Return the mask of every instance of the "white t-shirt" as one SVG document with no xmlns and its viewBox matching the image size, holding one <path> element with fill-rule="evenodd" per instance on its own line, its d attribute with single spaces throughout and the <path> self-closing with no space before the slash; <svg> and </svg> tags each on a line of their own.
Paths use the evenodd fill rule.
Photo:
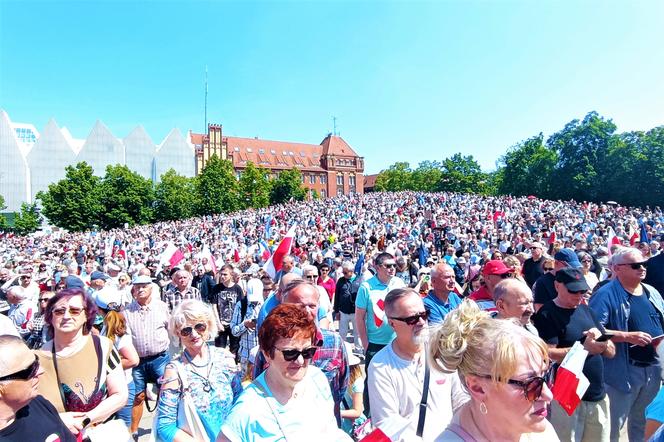
<svg viewBox="0 0 664 442">
<path fill-rule="evenodd" d="M 412 361 L 403 359 L 393 351 L 393 343 L 378 352 L 371 361 L 369 368 L 369 379 L 368 386 L 373 426 L 380 426 L 389 423 L 392 427 L 397 420 L 408 421 L 406 430 L 399 435 L 399 441 L 409 441 L 418 440 L 416 432 L 419 415 L 419 404 L 422 398 L 425 370 L 424 361 L 425 355 Z M 432 440 L 441 433 L 441 429 L 447 426 L 456 410 L 469 400 L 469 396 L 463 388 L 457 373 L 445 374 L 430 367 L 429 391 L 427 401 L 427 409 L 422 440 Z"/>
</svg>

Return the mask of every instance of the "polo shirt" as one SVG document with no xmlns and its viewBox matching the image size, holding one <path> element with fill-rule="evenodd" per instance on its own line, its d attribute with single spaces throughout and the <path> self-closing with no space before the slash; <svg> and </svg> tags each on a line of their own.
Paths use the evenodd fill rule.
<svg viewBox="0 0 664 442">
<path fill-rule="evenodd" d="M 356 303 L 356 307 L 366 310 L 365 322 L 367 331 L 367 336 L 369 343 L 384 345 L 388 344 L 395 338 L 395 333 L 393 329 L 389 324 L 384 309 L 384 301 L 387 294 L 393 289 L 406 287 L 403 280 L 394 276 L 387 284 L 382 283 L 377 276 L 373 277 L 362 283 L 359 288 Z"/>
<path fill-rule="evenodd" d="M 446 315 L 451 311 L 457 308 L 461 303 L 461 299 L 455 292 L 449 292 L 447 303 L 443 303 L 435 294 L 432 289 L 423 300 L 425 306 L 429 311 L 429 323 L 431 324 L 442 323 Z"/>
</svg>

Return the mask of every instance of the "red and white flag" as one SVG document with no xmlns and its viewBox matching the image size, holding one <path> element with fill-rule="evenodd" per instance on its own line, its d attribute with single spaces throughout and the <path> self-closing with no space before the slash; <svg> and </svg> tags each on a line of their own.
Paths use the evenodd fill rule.
<svg viewBox="0 0 664 442">
<path fill-rule="evenodd" d="M 640 237 L 639 232 L 634 230 L 633 226 L 630 223 L 629 228 L 629 238 L 630 246 L 634 246 L 634 244 L 638 241 Z"/>
<path fill-rule="evenodd" d="M 555 381 L 552 390 L 553 396 L 570 417 L 573 414 L 576 408 L 580 403 L 582 398 L 589 386 L 589 381 L 582 371 L 588 353 L 580 342 L 576 342 L 567 354 L 559 368 L 557 369 Z"/>
<path fill-rule="evenodd" d="M 200 255 L 201 258 L 206 258 L 214 274 L 216 275 L 217 271 L 216 263 L 214 257 L 213 257 L 207 244 L 204 244 L 203 249 Z"/>
<path fill-rule="evenodd" d="M 277 273 L 282 269 L 283 263 L 283 258 L 290 253 L 294 241 L 296 225 L 295 223 L 288 231 L 275 250 L 263 267 L 264 270 L 269 274 L 272 279 L 275 279 Z"/>
<path fill-rule="evenodd" d="M 184 259 L 184 255 L 182 251 L 171 242 L 168 242 L 166 248 L 160 256 L 160 264 L 163 265 L 169 263 L 171 267 L 175 267 L 178 263 Z"/>
<path fill-rule="evenodd" d="M 615 232 L 612 227 L 608 226 L 608 236 L 607 243 L 608 255 L 610 256 L 612 255 L 611 251 L 611 247 L 614 245 L 621 245 L 621 243 L 620 239 L 616 236 Z"/>
</svg>

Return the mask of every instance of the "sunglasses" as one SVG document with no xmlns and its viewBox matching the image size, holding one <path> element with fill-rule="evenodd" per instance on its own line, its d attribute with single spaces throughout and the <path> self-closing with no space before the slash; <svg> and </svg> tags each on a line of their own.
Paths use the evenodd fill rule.
<svg viewBox="0 0 664 442">
<path fill-rule="evenodd" d="M 202 335 L 207 329 L 207 325 L 203 323 L 198 323 L 193 326 L 194 327 L 190 326 L 185 327 L 180 330 L 180 335 L 184 337 L 187 337 L 191 335 L 194 329 L 199 335 Z"/>
<path fill-rule="evenodd" d="M 645 262 L 630 263 L 626 263 L 618 264 L 619 265 L 627 265 L 631 267 L 632 269 L 637 270 L 641 268 L 647 269 L 647 261 L 643 261 Z"/>
<path fill-rule="evenodd" d="M 302 350 L 290 349 L 277 349 L 283 354 L 284 360 L 290 362 L 294 361 L 298 359 L 300 355 L 306 360 L 312 359 L 316 352 L 318 347 L 313 346 Z"/>
<path fill-rule="evenodd" d="M 36 354 L 34 361 L 26 368 L 15 373 L 0 377 L 0 381 L 15 380 L 27 380 L 32 379 L 36 377 L 38 373 L 40 364 Z"/>
<path fill-rule="evenodd" d="M 543 376 L 539 376 L 531 377 L 523 381 L 511 379 L 507 380 L 507 384 L 514 385 L 522 389 L 525 397 L 528 401 L 533 402 L 541 397 L 544 384 L 548 384 L 551 378 L 552 371 L 550 367 L 544 374 Z M 492 379 L 492 377 L 488 375 L 477 375 L 480 377 L 487 379 Z"/>
<path fill-rule="evenodd" d="M 382 267 L 390 269 L 388 268 L 396 268 L 396 264 L 382 264 Z"/>
<path fill-rule="evenodd" d="M 414 325 L 418 323 L 420 319 L 422 319 L 426 322 L 428 320 L 429 314 L 430 314 L 428 310 L 424 310 L 426 311 L 407 317 L 400 318 L 398 317 L 393 317 L 389 319 L 391 319 L 400 321 L 405 323 L 410 326 Z"/>
<path fill-rule="evenodd" d="M 42 303 L 40 302 L 47 302 L 52 298 L 40 298 L 39 297 L 38 302 Z"/>
<path fill-rule="evenodd" d="M 306 275 L 305 278 L 308 279 L 314 279 L 318 277 L 318 275 Z"/>
<path fill-rule="evenodd" d="M 555 269 L 552 267 L 547 267 L 545 268 L 542 269 L 546 272 L 548 271 L 552 271 Z"/>
<path fill-rule="evenodd" d="M 83 312 L 83 308 L 73 307 L 69 307 L 68 309 L 63 307 L 52 310 L 52 314 L 55 316 L 63 316 L 67 310 L 71 316 L 78 316 Z"/>
</svg>

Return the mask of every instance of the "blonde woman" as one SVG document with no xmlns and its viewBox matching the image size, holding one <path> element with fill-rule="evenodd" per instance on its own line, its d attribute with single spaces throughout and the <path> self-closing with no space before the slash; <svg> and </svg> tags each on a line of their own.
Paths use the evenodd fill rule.
<svg viewBox="0 0 664 442">
<path fill-rule="evenodd" d="M 549 362 L 547 349 L 543 341 L 512 321 L 493 319 L 470 300 L 464 300 L 460 307 L 447 315 L 443 324 L 433 335 L 429 351 L 433 367 L 446 372 L 457 370 L 472 399 L 458 410 L 449 426 L 434 440 L 438 442 L 497 441 L 558 441 L 555 431 L 547 419 L 547 407 L 552 399 L 552 394 L 547 385 Z"/>
<path fill-rule="evenodd" d="M 522 267 L 521 263 L 517 257 L 513 255 L 509 255 L 504 257 L 502 261 L 506 266 L 512 270 L 511 274 L 513 278 L 517 279 L 525 283 L 525 279 L 523 278 L 522 271 Z"/>
<path fill-rule="evenodd" d="M 159 441 L 191 440 L 186 437 L 191 435 L 177 427 L 178 403 L 184 394 L 183 387 L 185 383 L 207 434 L 208 440 L 215 440 L 221 426 L 242 389 L 241 384 L 241 374 L 234 361 L 234 357 L 228 350 L 211 346 L 206 343 L 217 334 L 216 320 L 210 307 L 198 300 L 185 300 L 174 310 L 169 323 L 169 332 L 180 338 L 184 349 L 181 356 L 167 365 L 163 377 L 160 381 L 161 386 L 157 416 L 157 436 Z"/>
</svg>

